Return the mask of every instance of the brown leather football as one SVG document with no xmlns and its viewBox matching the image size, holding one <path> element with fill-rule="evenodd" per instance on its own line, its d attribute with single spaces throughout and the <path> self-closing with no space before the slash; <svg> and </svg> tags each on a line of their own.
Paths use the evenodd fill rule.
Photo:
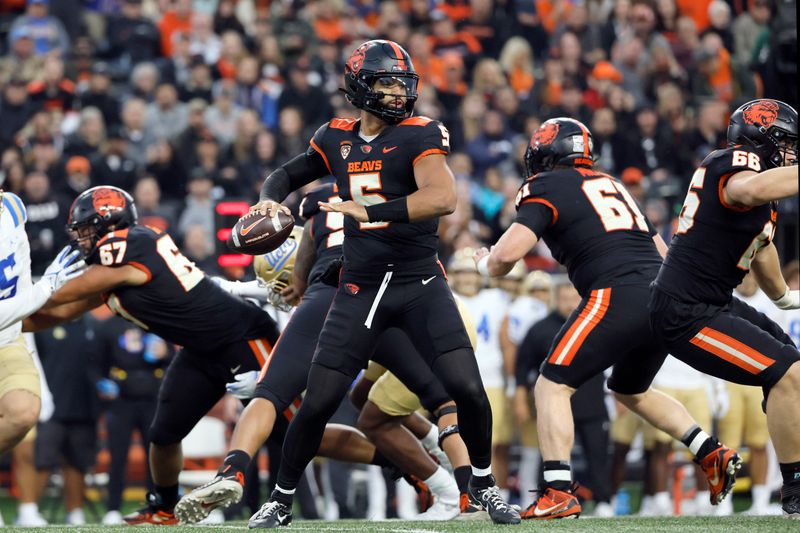
<svg viewBox="0 0 800 533">
<path fill-rule="evenodd" d="M 261 255 L 277 249 L 289 236 L 294 226 L 294 217 L 280 212 L 271 218 L 256 211 L 245 215 L 236 222 L 227 240 L 227 245 L 231 250 L 241 253 L 252 255 Z"/>
</svg>

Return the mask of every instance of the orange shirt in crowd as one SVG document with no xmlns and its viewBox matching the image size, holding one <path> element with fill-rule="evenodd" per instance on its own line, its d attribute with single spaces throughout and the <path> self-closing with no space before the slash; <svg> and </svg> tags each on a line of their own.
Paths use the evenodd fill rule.
<svg viewBox="0 0 800 533">
<path fill-rule="evenodd" d="M 550 34 L 554 31 L 559 22 L 565 20 L 571 11 L 572 7 L 571 3 L 565 0 L 555 0 L 555 2 L 551 0 L 534 0 L 537 14 L 542 21 L 542 25 L 546 31 Z M 561 9 L 556 11 L 556 2 L 561 3 Z"/>
<path fill-rule="evenodd" d="M 712 0 L 675 0 L 680 14 L 690 17 L 695 22 L 698 32 L 701 32 L 709 26 L 710 22 L 708 14 L 708 8 Z"/>
<path fill-rule="evenodd" d="M 519 95 L 529 93 L 534 85 L 534 78 L 533 74 L 519 67 L 516 67 L 508 73 L 510 86 Z"/>
<path fill-rule="evenodd" d="M 172 38 L 175 33 L 180 31 L 188 33 L 191 31 L 191 18 L 180 19 L 174 11 L 166 12 L 158 25 L 161 36 L 162 54 L 168 57 L 172 55 Z"/>
<path fill-rule="evenodd" d="M 716 95 L 721 100 L 730 103 L 733 98 L 733 79 L 730 61 L 730 54 L 726 49 L 721 48 L 718 54 L 718 66 L 716 70 L 708 76 L 708 80 Z"/>
<path fill-rule="evenodd" d="M 319 17 L 314 20 L 314 30 L 319 40 L 330 42 L 334 42 L 344 37 L 345 35 L 340 18 L 327 19 Z"/>
</svg>

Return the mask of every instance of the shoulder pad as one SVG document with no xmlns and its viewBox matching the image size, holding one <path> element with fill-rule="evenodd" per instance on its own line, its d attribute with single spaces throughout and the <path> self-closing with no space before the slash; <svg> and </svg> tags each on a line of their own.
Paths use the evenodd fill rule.
<svg viewBox="0 0 800 533">
<path fill-rule="evenodd" d="M 421 126 L 423 127 L 434 121 L 434 120 L 424 116 L 414 116 L 406 119 L 400 122 L 397 126 Z"/>
<path fill-rule="evenodd" d="M 27 222 L 27 213 L 24 205 L 21 199 L 16 194 L 9 192 L 4 192 L 2 196 L 2 201 L 4 210 L 8 211 L 16 227 L 23 225 Z"/>
<path fill-rule="evenodd" d="M 342 130 L 346 131 L 350 131 L 354 129 L 357 120 L 349 118 L 334 118 L 328 123 L 328 127 L 332 129 Z"/>
</svg>

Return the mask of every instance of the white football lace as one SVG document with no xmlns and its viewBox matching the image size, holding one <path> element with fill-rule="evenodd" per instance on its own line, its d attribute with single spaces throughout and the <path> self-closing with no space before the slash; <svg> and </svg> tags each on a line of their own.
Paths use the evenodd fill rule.
<svg viewBox="0 0 800 533">
<path fill-rule="evenodd" d="M 499 489 L 495 486 L 496 487 L 491 487 L 484 490 L 482 496 L 481 494 L 481 499 L 488 503 L 491 503 L 493 507 L 499 510 L 503 510 L 508 508 L 507 504 L 502 498 L 499 493 Z"/>
</svg>

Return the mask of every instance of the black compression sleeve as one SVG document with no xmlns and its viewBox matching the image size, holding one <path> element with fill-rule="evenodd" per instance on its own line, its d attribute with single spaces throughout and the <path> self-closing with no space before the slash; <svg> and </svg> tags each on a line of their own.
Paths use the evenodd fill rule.
<svg viewBox="0 0 800 533">
<path fill-rule="evenodd" d="M 295 157 L 274 171 L 265 179 L 260 195 L 261 200 L 268 199 L 279 202 L 283 201 L 290 193 L 315 180 L 323 177 L 330 173 L 321 154 L 310 148 L 308 151 Z"/>
</svg>

